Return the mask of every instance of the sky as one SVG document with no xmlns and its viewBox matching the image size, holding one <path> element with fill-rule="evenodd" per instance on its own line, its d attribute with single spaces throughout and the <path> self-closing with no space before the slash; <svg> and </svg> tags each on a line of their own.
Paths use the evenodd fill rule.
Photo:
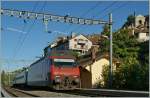
<svg viewBox="0 0 150 98">
<path fill-rule="evenodd" d="M 84 35 L 96 33 L 94 34 L 100 34 L 102 30 L 103 26 L 104 25 L 84 25 L 74 24 L 55 22 L 49 22 L 48 25 L 48 30 L 52 31 L 52 33 L 46 33 L 45 31 L 45 27 L 43 21 L 39 20 L 26 20 L 24 23 L 24 20 L 20 18 L 5 16 L 1 16 L 1 44 L 2 50 L 1 48 L 2 53 L 0 58 L 2 62 L 1 64 L 3 69 L 9 71 L 10 71 L 24 67 L 28 66 L 36 60 L 38 59 L 37 56 L 42 56 L 44 47 L 45 47 L 50 43 L 56 40 L 57 37 L 71 35 L 71 32 L 75 32 L 77 34 L 86 34 Z M 135 13 L 137 15 L 141 14 L 142 15 L 148 15 L 149 10 L 147 9 L 149 8 L 148 1 L 75 1 L 77 2 L 69 1 L 25 1 L 27 2 L 21 1 L 23 2 L 16 1 L 10 2 L 12 1 L 5 1 L 1 2 L 1 7 L 5 9 L 23 10 L 27 11 L 40 12 L 52 14 L 65 16 L 66 15 L 83 18 L 99 19 L 103 20 L 108 21 L 109 17 L 108 14 L 112 12 L 113 22 L 114 22 L 113 27 L 113 31 L 117 30 L 123 25 L 126 20 L 128 16 Z M 58 33 L 61 32 L 63 33 Z"/>
</svg>

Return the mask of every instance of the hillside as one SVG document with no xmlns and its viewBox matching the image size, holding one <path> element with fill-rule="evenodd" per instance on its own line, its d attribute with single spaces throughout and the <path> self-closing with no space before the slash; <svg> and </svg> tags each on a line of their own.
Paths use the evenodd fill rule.
<svg viewBox="0 0 150 98">
<path fill-rule="evenodd" d="M 148 90 L 149 85 L 149 77 L 148 72 L 149 74 L 149 66 L 148 68 L 149 62 L 149 54 L 148 56 L 149 50 L 149 41 L 144 42 L 142 43 L 138 42 L 134 36 L 130 36 L 129 33 L 130 32 L 126 29 L 122 29 L 118 32 L 114 32 L 113 35 L 113 56 L 121 60 L 121 64 L 118 69 L 114 72 L 113 73 L 113 88 L 120 89 L 140 90 Z M 108 82 L 108 69 L 106 66 L 103 71 L 103 80 L 105 81 L 105 85 L 106 89 L 109 85 Z M 104 47 L 101 50 L 101 52 L 109 52 L 109 40 L 105 40 L 100 44 Z"/>
</svg>

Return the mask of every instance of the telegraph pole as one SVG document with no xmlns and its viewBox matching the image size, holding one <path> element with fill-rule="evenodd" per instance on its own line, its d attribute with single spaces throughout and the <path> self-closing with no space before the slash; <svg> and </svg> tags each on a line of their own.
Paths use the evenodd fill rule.
<svg viewBox="0 0 150 98">
<path fill-rule="evenodd" d="M 110 59 L 110 64 L 109 69 L 110 67 L 109 72 L 109 83 L 110 89 L 112 87 L 112 83 L 113 77 L 112 78 L 113 74 L 112 76 L 113 70 L 112 57 L 112 50 L 113 52 L 112 47 L 112 13 L 110 13 L 109 16 L 109 20 L 110 34 L 110 57 L 109 55 Z"/>
</svg>

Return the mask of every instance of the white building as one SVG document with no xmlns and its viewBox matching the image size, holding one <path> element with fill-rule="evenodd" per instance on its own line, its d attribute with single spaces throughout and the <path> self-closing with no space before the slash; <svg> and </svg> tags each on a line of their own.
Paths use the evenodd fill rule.
<svg viewBox="0 0 150 98">
<path fill-rule="evenodd" d="M 80 53 L 81 55 L 86 53 L 87 51 L 88 53 L 89 48 L 90 50 L 92 46 L 92 42 L 84 36 L 81 34 L 76 36 L 73 34 L 70 39 L 68 36 L 67 38 L 63 38 L 63 37 L 58 39 L 57 42 L 54 43 L 50 45 L 44 49 L 44 53 L 46 56 L 46 53 L 52 50 L 72 50 Z"/>
<path fill-rule="evenodd" d="M 84 36 L 80 34 L 81 35 L 76 36 L 69 40 L 69 49 L 72 50 L 78 51 L 83 54 L 89 50 L 92 46 L 92 42 Z"/>
<path fill-rule="evenodd" d="M 133 32 L 133 35 L 136 35 L 138 41 L 141 42 L 149 40 L 149 16 L 145 16 L 139 15 L 135 17 L 135 24 Z"/>
<path fill-rule="evenodd" d="M 128 33 L 131 34 L 129 35 L 136 36 L 137 40 L 137 41 L 141 42 L 149 40 L 149 15 L 145 16 L 141 15 L 139 15 L 135 16 L 135 18 L 134 23 L 133 23 L 129 25 L 124 27 L 125 30 L 126 28 L 130 30 L 132 31 Z"/>
<path fill-rule="evenodd" d="M 144 25 L 145 23 L 145 17 L 141 15 L 139 15 L 135 17 L 135 27 L 138 27 L 140 25 Z"/>
</svg>

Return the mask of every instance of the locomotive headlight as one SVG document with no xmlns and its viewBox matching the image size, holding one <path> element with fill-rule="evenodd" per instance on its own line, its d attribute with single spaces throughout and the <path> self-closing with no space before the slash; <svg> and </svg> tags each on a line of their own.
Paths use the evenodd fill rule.
<svg viewBox="0 0 150 98">
<path fill-rule="evenodd" d="M 55 76 L 55 81 L 56 83 L 60 83 L 61 81 L 61 77 L 59 76 Z"/>
<path fill-rule="evenodd" d="M 74 76 L 74 79 L 75 83 L 79 83 L 80 79 L 79 80 L 79 76 Z"/>
</svg>

